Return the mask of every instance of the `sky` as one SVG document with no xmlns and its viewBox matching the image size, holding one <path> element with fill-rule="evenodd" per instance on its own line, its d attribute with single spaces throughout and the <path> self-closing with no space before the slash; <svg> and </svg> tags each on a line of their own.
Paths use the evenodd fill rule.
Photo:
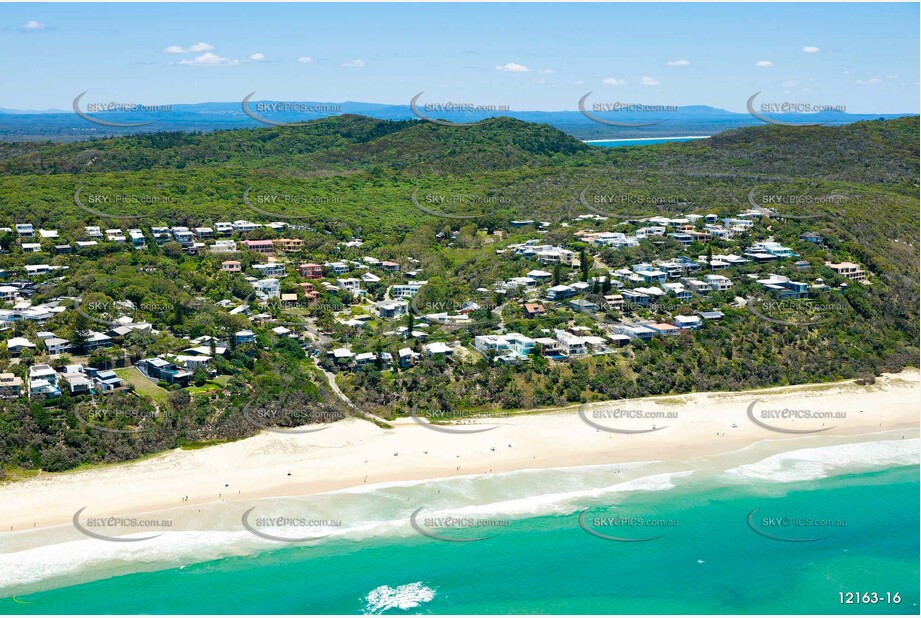
<svg viewBox="0 0 921 618">
<path fill-rule="evenodd" d="M 74 97 L 87 90 L 86 100 L 149 104 L 234 102 L 255 91 L 254 100 L 358 102 L 404 104 L 424 90 L 422 101 L 505 106 L 512 110 L 576 110 L 580 97 L 592 91 L 591 101 L 671 105 L 707 105 L 744 113 L 747 99 L 760 90 L 759 102 L 790 102 L 842 106 L 850 113 L 919 113 L 919 7 L 918 3 L 700 4 L 241 4 L 0 4 L 0 107 L 11 109 L 70 109 Z"/>
</svg>

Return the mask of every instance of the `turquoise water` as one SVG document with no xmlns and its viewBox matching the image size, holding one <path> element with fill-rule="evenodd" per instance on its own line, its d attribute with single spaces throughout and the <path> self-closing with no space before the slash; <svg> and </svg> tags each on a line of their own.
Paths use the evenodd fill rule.
<svg viewBox="0 0 921 618">
<path fill-rule="evenodd" d="M 664 138 L 605 140 L 585 142 L 592 146 L 609 147 L 643 146 L 673 142 L 679 142 L 692 141 L 701 138 L 689 137 L 666 137 Z"/>
<path fill-rule="evenodd" d="M 152 572 L 131 574 L 17 597 L 22 603 L 0 598 L 0 614 L 255 613 L 436 613 L 717 613 L 894 613 L 919 614 L 918 466 L 901 466 L 795 482 L 731 481 L 724 475 L 691 475 L 669 486 L 583 498 L 589 528 L 606 534 L 632 538 L 663 537 L 643 542 L 615 542 L 593 536 L 579 526 L 579 511 L 522 517 L 483 541 L 456 544 L 412 534 L 372 536 L 359 540 L 339 538 L 310 547 L 291 547 Z M 900 592 L 901 605 L 840 605 L 839 592 Z M 805 528 L 762 528 L 760 516 L 785 516 L 829 519 L 836 525 Z M 613 514 L 666 521 L 668 527 L 598 527 L 594 518 Z M 755 533 L 748 524 L 748 513 L 757 508 L 756 528 L 790 539 L 833 535 L 820 541 L 792 542 L 774 540 Z M 463 537 L 463 533 L 444 531 L 444 536 Z"/>
</svg>

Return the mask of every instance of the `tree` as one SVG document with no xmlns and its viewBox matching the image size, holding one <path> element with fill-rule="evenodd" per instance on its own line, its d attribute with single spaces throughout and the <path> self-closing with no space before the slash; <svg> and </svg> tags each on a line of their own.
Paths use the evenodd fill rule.
<svg viewBox="0 0 921 618">
<path fill-rule="evenodd" d="M 560 285 L 562 278 L 562 269 L 561 264 L 557 263 L 554 267 L 553 274 L 553 281 L 554 285 Z"/>
<path fill-rule="evenodd" d="M 75 349 L 83 351 L 86 347 L 90 332 L 90 319 L 83 312 L 78 310 L 76 313 L 76 318 L 72 338 L 72 344 Z"/>
<path fill-rule="evenodd" d="M 588 281 L 589 277 L 590 269 L 590 263 L 589 258 L 586 253 L 584 249 L 580 249 L 580 261 L 581 281 Z"/>
</svg>

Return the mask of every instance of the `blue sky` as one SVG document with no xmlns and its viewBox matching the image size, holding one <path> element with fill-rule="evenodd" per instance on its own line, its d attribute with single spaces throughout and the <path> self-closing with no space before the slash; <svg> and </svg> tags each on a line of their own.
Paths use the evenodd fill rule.
<svg viewBox="0 0 921 618">
<path fill-rule="evenodd" d="M 315 101 L 358 101 L 403 104 L 422 90 L 426 100 L 509 106 L 514 110 L 574 110 L 581 95 L 593 90 L 592 101 L 677 105 L 703 104 L 743 112 L 749 95 L 762 91 L 759 101 L 844 105 L 850 113 L 919 113 L 919 4 L 655 4 L 208 4 L 0 4 L 0 107 L 22 109 L 69 108 L 75 95 L 88 90 L 87 100 L 152 104 L 236 101 L 255 90 L 259 99 Z"/>
</svg>

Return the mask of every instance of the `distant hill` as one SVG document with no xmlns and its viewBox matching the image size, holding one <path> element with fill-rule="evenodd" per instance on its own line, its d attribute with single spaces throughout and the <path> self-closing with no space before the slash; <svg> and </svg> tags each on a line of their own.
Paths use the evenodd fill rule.
<svg viewBox="0 0 921 618">
<path fill-rule="evenodd" d="M 19 110 L 0 108 L 0 141 L 37 140 L 78 141 L 102 137 L 143 133 L 177 131 L 190 132 L 262 127 L 270 126 L 246 115 L 241 101 L 171 105 L 171 110 L 147 113 L 111 112 L 88 114 L 102 120 L 121 123 L 155 122 L 146 126 L 130 128 L 102 126 L 81 118 L 71 110 Z M 685 135 L 712 135 L 729 129 L 747 126 L 762 126 L 764 122 L 747 113 L 738 113 L 703 105 L 678 106 L 676 111 L 597 113 L 591 111 L 591 103 L 587 102 L 588 110 L 603 118 L 629 124 L 642 125 L 658 123 L 650 126 L 614 127 L 593 121 L 578 111 L 426 112 L 420 107 L 421 112 L 430 117 L 461 123 L 477 122 L 491 117 L 504 116 L 532 123 L 548 124 L 580 139 L 607 139 Z M 409 104 L 387 104 L 360 102 L 305 102 L 288 102 L 306 108 L 336 109 L 338 115 L 363 115 L 382 120 L 418 120 Z M 787 122 L 819 122 L 838 124 L 881 118 L 896 118 L 905 114 L 870 115 L 824 112 L 816 114 L 772 114 L 771 118 Z M 251 100 L 248 108 L 257 116 L 276 122 L 304 122 L 329 117 L 329 112 L 299 111 L 257 112 L 259 105 L 274 101 Z"/>
</svg>

